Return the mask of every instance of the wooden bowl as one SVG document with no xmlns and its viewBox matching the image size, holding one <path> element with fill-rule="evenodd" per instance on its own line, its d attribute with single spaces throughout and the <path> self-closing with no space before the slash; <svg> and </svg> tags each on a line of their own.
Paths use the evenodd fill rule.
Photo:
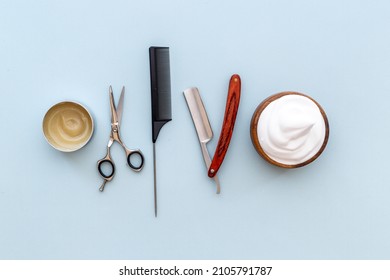
<svg viewBox="0 0 390 280">
<path fill-rule="evenodd" d="M 325 148 L 327 144 L 329 136 L 329 123 L 325 112 L 319 104 L 312 98 L 304 94 L 290 91 L 286 91 L 275 94 L 265 99 L 256 109 L 252 117 L 251 122 L 250 129 L 251 139 L 254 147 L 261 157 L 262 157 L 267 161 L 272 164 L 284 168 L 296 168 L 304 166 L 312 162 L 319 157 Z M 307 160 L 303 162 L 296 164 L 285 164 L 277 161 L 271 158 L 263 149 L 259 141 L 259 137 L 257 128 L 260 117 L 264 109 L 272 102 L 286 95 L 298 95 L 306 97 L 313 101 L 318 107 L 323 118 L 325 126 L 325 135 L 323 143 L 321 147 L 316 154 Z"/>
</svg>

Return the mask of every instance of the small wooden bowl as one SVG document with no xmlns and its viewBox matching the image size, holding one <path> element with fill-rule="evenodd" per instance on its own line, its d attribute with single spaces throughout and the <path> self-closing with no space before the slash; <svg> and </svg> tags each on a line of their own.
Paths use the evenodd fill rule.
<svg viewBox="0 0 390 280">
<path fill-rule="evenodd" d="M 304 94 L 296 92 L 290 91 L 286 91 L 275 94 L 265 99 L 256 109 L 252 117 L 251 122 L 250 129 L 251 139 L 254 146 L 259 155 L 267 161 L 272 164 L 284 168 L 296 168 L 304 166 L 312 162 L 319 157 L 325 148 L 327 144 L 329 136 L 329 123 L 325 112 L 319 104 L 312 98 Z M 265 152 L 261 146 L 259 140 L 257 129 L 260 116 L 264 109 L 272 102 L 286 95 L 298 95 L 306 97 L 313 101 L 317 105 L 324 120 L 325 126 L 325 134 L 324 141 L 320 149 L 314 156 L 307 160 L 301 163 L 291 165 L 278 162 L 269 157 Z"/>
</svg>

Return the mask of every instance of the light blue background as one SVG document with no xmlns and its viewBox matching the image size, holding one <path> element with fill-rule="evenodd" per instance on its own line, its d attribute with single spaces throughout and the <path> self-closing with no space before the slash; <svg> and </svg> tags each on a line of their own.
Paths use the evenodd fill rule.
<svg viewBox="0 0 390 280">
<path fill-rule="evenodd" d="M 389 180 L 390 94 L 390 1 L 279 1 L 194 1 L 32 1 L 0 0 L 0 122 L 1 126 L 0 235 L 0 259 L 390 259 L 390 184 Z M 251 143 L 249 129 L 251 117 L 258 104 L 269 95 L 285 90 L 300 91 L 313 97 L 323 106 L 329 118 L 331 130 L 328 146 L 320 158 L 309 166 L 294 170 L 284 170 L 270 165 L 258 156 Z M 208 145 L 210 153 L 214 152 L 222 122 L 229 78 L 232 73 L 240 73 L 242 80 L 242 97 L 232 142 L 219 174 L 222 187 L 221 195 L 215 195 L 215 185 L 207 176 L 194 128 L 182 94 L 184 88 L 199 86 L 215 135 L 214 140 Z M 157 144 L 159 217 L 155 218 L 153 212 L 153 178 L 148 47 L 152 45 L 170 46 L 173 120 L 162 129 Z M 87 106 L 93 114 L 96 126 L 94 136 L 89 144 L 78 152 L 67 154 L 56 151 L 47 144 L 41 131 L 42 119 L 48 107 L 62 100 L 76 100 Z M 120 146 L 114 144 L 113 157 L 118 168 L 115 178 L 102 194 L 97 190 L 102 182 L 96 168 L 96 161 L 104 155 L 110 128 L 108 86 L 113 85 L 115 97 L 119 96 L 122 85 L 126 85 L 122 137 L 127 146 L 142 149 L 147 163 L 141 173 L 134 173 L 127 166 Z"/>
</svg>

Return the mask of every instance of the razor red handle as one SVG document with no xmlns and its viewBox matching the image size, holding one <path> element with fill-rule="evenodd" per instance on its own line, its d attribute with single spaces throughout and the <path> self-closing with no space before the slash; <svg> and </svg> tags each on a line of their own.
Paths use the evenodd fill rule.
<svg viewBox="0 0 390 280">
<path fill-rule="evenodd" d="M 241 92 L 241 80 L 239 75 L 235 74 L 230 79 L 228 94 L 225 111 L 223 123 L 220 135 L 214 156 L 208 171 L 208 175 L 210 178 L 214 177 L 217 173 L 223 161 L 229 146 L 231 138 L 233 133 L 234 127 L 239 105 Z"/>
</svg>

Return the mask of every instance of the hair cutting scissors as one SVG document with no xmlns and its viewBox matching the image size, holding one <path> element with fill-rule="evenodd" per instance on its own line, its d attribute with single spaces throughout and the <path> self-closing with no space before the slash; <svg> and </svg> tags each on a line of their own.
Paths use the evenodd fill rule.
<svg viewBox="0 0 390 280">
<path fill-rule="evenodd" d="M 104 190 L 105 184 L 113 179 L 115 171 L 115 165 L 110 155 L 110 149 L 112 145 L 115 141 L 121 145 L 125 151 L 128 165 L 134 171 L 138 172 L 142 170 L 144 163 L 144 156 L 140 150 L 135 150 L 129 149 L 125 146 L 120 137 L 120 125 L 122 116 L 124 95 L 125 91 L 125 87 L 123 86 L 117 108 L 115 105 L 112 88 L 110 85 L 109 92 L 110 99 L 111 119 L 111 131 L 110 136 L 107 147 L 107 152 L 106 156 L 97 162 L 97 167 L 100 174 L 103 177 L 104 181 L 99 189 L 101 192 Z M 105 174 L 105 173 L 102 169 L 102 165 L 107 164 L 111 165 L 111 170 L 109 174 Z M 140 158 L 140 164 L 133 164 L 131 161 L 131 157 L 135 155 Z"/>
</svg>

